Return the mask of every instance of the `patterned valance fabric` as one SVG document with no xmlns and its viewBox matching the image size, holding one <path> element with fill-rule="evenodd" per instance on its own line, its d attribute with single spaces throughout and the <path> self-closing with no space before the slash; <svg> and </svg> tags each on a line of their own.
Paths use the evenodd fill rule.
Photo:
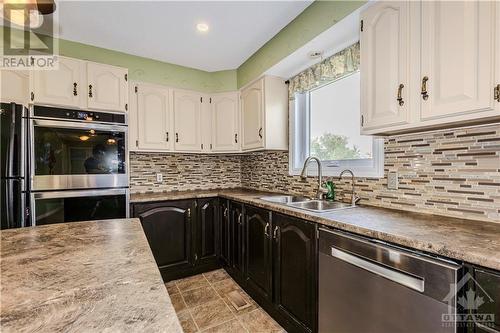
<svg viewBox="0 0 500 333">
<path fill-rule="evenodd" d="M 358 42 L 329 57 L 301 72 L 289 80 L 289 97 L 292 101 L 296 93 L 302 93 L 335 80 L 359 70 L 360 56 L 360 46 Z"/>
</svg>

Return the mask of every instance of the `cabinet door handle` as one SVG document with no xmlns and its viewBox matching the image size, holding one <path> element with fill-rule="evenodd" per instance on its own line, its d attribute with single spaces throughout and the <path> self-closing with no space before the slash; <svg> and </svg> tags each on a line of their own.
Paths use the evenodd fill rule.
<svg viewBox="0 0 500 333">
<path fill-rule="evenodd" d="M 227 213 L 228 209 L 226 206 L 223 212 L 223 215 L 226 219 L 227 217 Z"/>
<path fill-rule="evenodd" d="M 235 137 L 234 141 L 235 139 L 235 143 L 238 143 L 238 135 L 236 132 Z"/>
<path fill-rule="evenodd" d="M 275 226 L 273 233 L 273 237 L 276 241 L 278 238 L 278 233 L 279 227 L 277 226 Z"/>
<path fill-rule="evenodd" d="M 494 89 L 494 99 L 498 102 L 500 103 L 500 84 L 497 84 L 495 88 Z"/>
<path fill-rule="evenodd" d="M 399 106 L 403 106 L 404 105 L 404 101 L 402 97 L 402 91 L 404 87 L 404 84 L 400 84 L 398 88 L 397 99 L 397 100 L 399 104 Z"/>
<path fill-rule="evenodd" d="M 174 134 L 176 135 L 176 142 L 179 142 L 179 137 L 178 133 Z"/>
<path fill-rule="evenodd" d="M 423 100 L 427 100 L 429 96 L 428 94 L 427 87 L 427 81 L 430 79 L 426 76 L 425 76 L 422 78 L 421 93 Z"/>
<path fill-rule="evenodd" d="M 78 95 L 77 90 L 77 84 L 75 81 L 73 84 L 73 95 L 76 96 Z"/>
<path fill-rule="evenodd" d="M 242 214 L 240 213 L 239 213 L 237 221 L 237 222 L 240 226 L 242 224 L 242 220 L 241 222 L 242 218 Z"/>
<path fill-rule="evenodd" d="M 169 142 L 169 132 L 166 132 L 166 142 Z"/>
<path fill-rule="evenodd" d="M 92 86 L 90 83 L 89 88 L 89 95 L 88 95 L 91 99 L 93 96 L 92 90 Z"/>
<path fill-rule="evenodd" d="M 264 231 L 264 235 L 265 234 L 267 238 L 270 238 L 270 235 L 268 230 L 270 225 L 268 224 L 270 223 L 266 223 Z"/>
<path fill-rule="evenodd" d="M 262 129 L 263 131 L 262 126 L 259 130 L 258 134 L 261 140 L 263 138 L 262 133 Z"/>
</svg>

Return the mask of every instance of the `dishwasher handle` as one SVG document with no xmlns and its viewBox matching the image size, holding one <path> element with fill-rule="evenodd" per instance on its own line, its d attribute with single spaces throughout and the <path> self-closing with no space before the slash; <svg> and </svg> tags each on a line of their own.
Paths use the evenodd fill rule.
<svg viewBox="0 0 500 333">
<path fill-rule="evenodd" d="M 350 264 L 385 278 L 397 283 L 403 285 L 419 292 L 424 292 L 424 279 L 410 275 L 391 269 L 354 255 L 331 246 L 331 256 Z"/>
</svg>

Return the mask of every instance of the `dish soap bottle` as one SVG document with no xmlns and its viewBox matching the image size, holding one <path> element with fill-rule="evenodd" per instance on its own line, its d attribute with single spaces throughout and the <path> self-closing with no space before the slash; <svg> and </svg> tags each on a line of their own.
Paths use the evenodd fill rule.
<svg viewBox="0 0 500 333">
<path fill-rule="evenodd" d="M 328 191 L 326 195 L 326 200 L 329 201 L 334 201 L 335 199 L 335 184 L 332 182 L 334 181 L 328 180 L 330 181 L 326 181 L 325 186 Z"/>
</svg>

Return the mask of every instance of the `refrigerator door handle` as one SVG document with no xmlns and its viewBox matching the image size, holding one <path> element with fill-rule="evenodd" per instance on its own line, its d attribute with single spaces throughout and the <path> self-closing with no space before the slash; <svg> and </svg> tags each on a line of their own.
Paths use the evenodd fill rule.
<svg viewBox="0 0 500 333">
<path fill-rule="evenodd" d="M 14 147 L 16 125 L 15 120 L 16 122 L 16 106 L 13 102 L 12 104 L 10 104 L 11 108 L 11 112 L 9 122 L 9 140 L 7 146 L 8 148 L 6 166 L 6 176 L 9 177 L 13 177 L 14 151 L 15 147 Z"/>
</svg>

